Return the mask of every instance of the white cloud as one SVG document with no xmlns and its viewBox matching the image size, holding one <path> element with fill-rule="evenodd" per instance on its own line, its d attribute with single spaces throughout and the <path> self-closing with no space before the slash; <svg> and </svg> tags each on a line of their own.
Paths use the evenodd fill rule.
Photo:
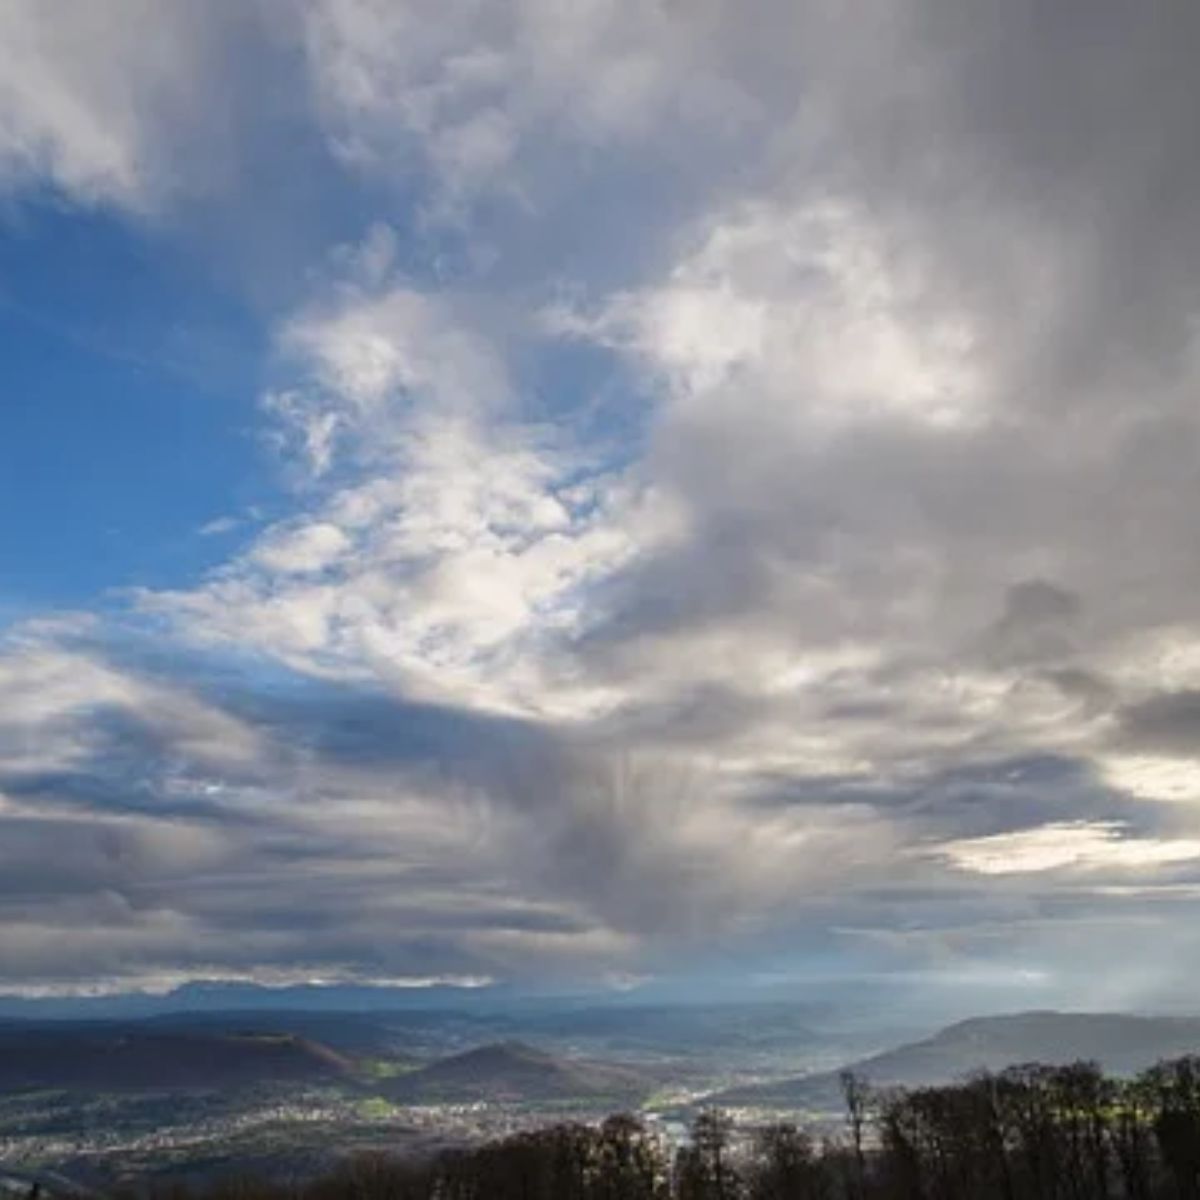
<svg viewBox="0 0 1200 1200">
<path fill-rule="evenodd" d="M 1126 828 L 1121 822 L 1077 821 L 1050 824 L 1036 828 L 946 843 L 935 852 L 961 870 L 986 875 L 1024 874 L 1065 870 L 1091 871 L 1151 868 L 1189 862 L 1200 858 L 1200 839 L 1164 839 L 1127 836 Z"/>
<path fill-rule="evenodd" d="M 698 247 L 674 267 L 666 284 L 615 297 L 594 318 L 557 314 L 558 327 L 632 350 L 665 375 L 680 402 L 690 406 L 728 406 L 743 415 L 749 398 L 800 437 L 810 424 L 845 423 L 898 416 L 938 427 L 975 419 L 983 397 L 969 314 L 938 308 L 936 292 L 863 211 L 852 204 L 800 199 L 794 206 L 760 203 L 713 220 Z"/>
<path fill-rule="evenodd" d="M 1172 756 L 1148 754 L 1101 754 L 1097 760 L 1102 777 L 1109 786 L 1140 799 L 1168 802 L 1200 802 L 1200 762 L 1194 759 Z"/>
<path fill-rule="evenodd" d="M 524 200 L 548 148 L 645 142 L 654 131 L 681 121 L 727 136 L 757 112 L 755 103 L 722 68 L 719 43 L 703 38 L 703 27 L 656 6 L 617 0 L 592 0 L 566 8 L 541 0 L 516 0 L 499 6 L 472 0 L 391 4 L 376 0 L 316 0 L 305 9 L 305 44 L 314 91 L 330 140 L 345 160 L 374 174 L 409 178 L 429 170 L 438 183 L 432 211 L 458 216 L 482 193 Z"/>
<path fill-rule="evenodd" d="M 231 533 L 238 529 L 242 523 L 240 519 L 232 516 L 221 516 L 204 523 L 197 531 L 201 537 L 216 537 Z"/>
<path fill-rule="evenodd" d="M 173 741 L 186 755 L 212 767 L 227 767 L 255 760 L 262 749 L 255 733 L 217 707 L 198 700 L 187 691 L 166 686 L 113 666 L 87 651 L 62 648 L 46 631 L 19 627 L 18 632 L 0 645 L 0 696 L 25 698 L 18 704 L 8 704 L 0 718 L 0 764 L 6 772 L 24 774 L 67 771 L 83 767 L 104 741 L 103 718 L 128 715 L 152 734 Z"/>
<path fill-rule="evenodd" d="M 329 392 L 332 402 L 344 409 L 346 419 L 359 422 L 377 418 L 371 428 L 373 437 L 387 432 L 386 422 L 407 400 L 433 401 L 443 409 L 480 410 L 504 402 L 509 392 L 504 363 L 484 341 L 463 331 L 446 305 L 435 298 L 398 285 L 373 292 L 347 288 L 330 309 L 308 312 L 288 322 L 279 335 L 284 350 L 300 358 L 316 375 L 315 382 Z"/>
<path fill-rule="evenodd" d="M 305 373 L 302 386 L 271 397 L 270 409 L 284 424 L 284 443 L 297 445 L 314 476 L 340 471 L 313 510 L 266 530 L 247 551 L 196 592 L 142 597 L 145 608 L 179 615 L 189 636 L 229 641 L 280 657 L 301 669 L 356 678 L 376 673 L 412 695 L 515 711 L 569 710 L 579 703 L 574 683 L 552 681 L 551 644 L 581 627 L 577 589 L 625 560 L 636 546 L 632 531 L 615 517 L 631 502 L 619 483 L 596 473 L 561 434 L 519 421 L 518 403 L 501 357 L 438 299 L 383 283 L 372 291 L 346 285 L 330 308 L 310 311 L 283 326 L 280 342 Z"/>
<path fill-rule="evenodd" d="M 257 545 L 253 552 L 253 560 L 262 567 L 283 574 L 306 574 L 320 571 L 328 567 L 350 548 L 351 542 L 342 529 L 332 523 L 317 521 L 292 530 L 286 529 L 277 530 Z"/>
<path fill-rule="evenodd" d="M 0 5 L 0 187 L 14 188 L 48 181 L 80 201 L 110 203 L 140 211 L 154 209 L 163 197 L 183 185 L 194 185 L 186 158 L 175 153 L 182 132 L 196 130 L 205 122 L 213 99 L 208 90 L 209 77 L 219 70 L 223 25 L 200 7 L 172 0 L 97 0 L 72 11 L 68 17 L 37 0 L 4 0 Z"/>
</svg>

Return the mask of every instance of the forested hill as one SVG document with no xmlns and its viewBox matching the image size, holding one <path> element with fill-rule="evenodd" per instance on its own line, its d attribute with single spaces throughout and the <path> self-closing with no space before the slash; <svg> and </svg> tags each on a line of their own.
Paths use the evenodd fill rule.
<svg viewBox="0 0 1200 1200">
<path fill-rule="evenodd" d="M 559 1058 L 521 1042 L 510 1041 L 483 1046 L 439 1061 L 397 1078 L 386 1091 L 392 1099 L 413 1103 L 452 1102 L 507 1102 L 608 1100 L 613 1104 L 634 1103 L 653 1088 L 652 1082 L 635 1070 L 612 1064 Z"/>
<path fill-rule="evenodd" d="M 350 1075 L 350 1064 L 340 1054 L 321 1044 L 293 1034 L 170 1032 L 100 1027 L 59 1029 L 0 1026 L 0 1092 L 40 1088 L 114 1091 L 219 1088 L 275 1082 L 301 1083 L 341 1079 Z"/>
</svg>

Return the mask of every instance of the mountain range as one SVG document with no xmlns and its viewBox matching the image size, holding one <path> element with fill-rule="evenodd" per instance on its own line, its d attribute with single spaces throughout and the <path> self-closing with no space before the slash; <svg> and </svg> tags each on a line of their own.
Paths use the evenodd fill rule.
<svg viewBox="0 0 1200 1200">
<path fill-rule="evenodd" d="M 975 1018 L 956 1023 L 929 1037 L 850 1064 L 850 1069 L 877 1086 L 916 1086 L 949 1082 L 979 1070 L 997 1071 L 1019 1063 L 1063 1064 L 1080 1060 L 1093 1060 L 1112 1073 L 1131 1074 L 1163 1060 L 1200 1052 L 1200 1018 L 1159 1017 L 1118 1014 L 1035 1011 L 1003 1016 Z M 821 1072 L 728 1089 L 709 1098 L 717 1104 L 789 1108 L 825 1108 L 836 1102 L 840 1089 L 839 1072 Z"/>
<path fill-rule="evenodd" d="M 511 990 L 499 985 L 471 986 L 448 984 L 408 986 L 308 983 L 276 987 L 239 981 L 193 981 L 165 992 L 136 991 L 91 995 L 31 996 L 0 992 L 0 1019 L 80 1020 L 143 1019 L 163 1015 L 264 1011 L 329 1012 L 365 1012 L 445 1008 L 466 1009 L 499 1006 L 512 1000 Z"/>
<path fill-rule="evenodd" d="M 681 1019 L 675 1027 L 658 1009 L 626 1013 L 632 1037 L 622 1039 L 617 1014 L 581 1012 L 526 1023 L 447 1012 L 397 1015 L 301 1012 L 176 1013 L 142 1021 L 42 1022 L 0 1021 L 0 1093 L 44 1088 L 95 1092 L 230 1089 L 265 1084 L 329 1085 L 407 1105 L 443 1103 L 581 1103 L 614 1109 L 638 1105 L 665 1080 L 700 1082 L 735 1071 L 744 1076 L 759 1071 L 768 1041 L 793 1048 L 819 1036 L 799 1022 L 765 1017 L 757 1037 L 741 1012 L 707 1021 Z M 914 1086 L 951 1081 L 980 1069 L 999 1070 L 1016 1063 L 1094 1060 L 1111 1073 L 1132 1073 L 1162 1059 L 1200 1052 L 1200 1018 L 1042 1012 L 969 1019 L 882 1053 L 850 1060 L 850 1069 L 879 1086 Z M 839 1072 L 824 1070 L 789 1075 L 708 1093 L 705 1100 L 722 1105 L 826 1110 L 838 1106 Z M 678 1057 L 684 1044 L 696 1046 L 694 1058 Z M 719 1043 L 722 1057 L 704 1058 Z"/>
</svg>

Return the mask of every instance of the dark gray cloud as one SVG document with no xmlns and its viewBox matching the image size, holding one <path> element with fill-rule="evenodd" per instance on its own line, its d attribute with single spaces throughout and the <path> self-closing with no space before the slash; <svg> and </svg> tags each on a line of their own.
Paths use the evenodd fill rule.
<svg viewBox="0 0 1200 1200">
<path fill-rule="evenodd" d="M 1124 709 L 1118 715 L 1121 742 L 1133 749 L 1177 755 L 1191 759 L 1200 754 L 1200 691 L 1187 690 L 1151 696 Z"/>
</svg>

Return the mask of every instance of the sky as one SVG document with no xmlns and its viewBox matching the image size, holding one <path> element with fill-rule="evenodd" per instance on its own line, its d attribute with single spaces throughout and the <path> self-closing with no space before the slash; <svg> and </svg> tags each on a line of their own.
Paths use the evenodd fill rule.
<svg viewBox="0 0 1200 1200">
<path fill-rule="evenodd" d="M 904 994 L 933 1009 L 1192 1008 L 1200 945 L 1200 330 L 1200 9 L 1190 0 L 861 0 L 211 0 L 94 0 L 83 6 L 0 0 L 0 991 L 31 993 L 167 988 L 191 980 L 495 984 L 527 991 L 709 995 Z"/>
</svg>

